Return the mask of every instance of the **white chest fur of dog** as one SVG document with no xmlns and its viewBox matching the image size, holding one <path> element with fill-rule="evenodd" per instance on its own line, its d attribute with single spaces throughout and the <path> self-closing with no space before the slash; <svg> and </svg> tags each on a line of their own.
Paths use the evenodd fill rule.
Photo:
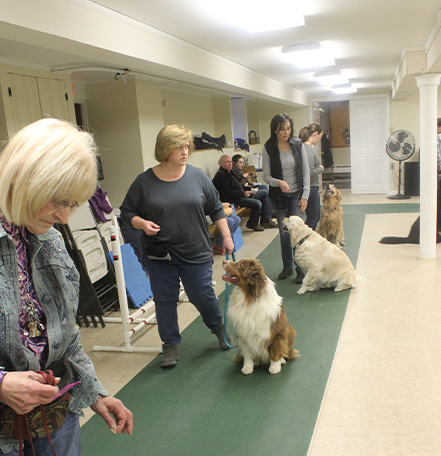
<svg viewBox="0 0 441 456">
<path fill-rule="evenodd" d="M 302 286 L 297 293 L 301 295 L 308 291 L 312 291 L 322 288 L 334 288 L 336 292 L 351 288 L 355 288 L 356 284 L 356 274 L 353 265 L 345 253 L 335 245 L 325 239 L 306 225 L 300 217 L 296 216 L 292 216 L 284 220 L 290 234 L 292 245 L 295 251 L 295 261 L 305 274 L 303 281 Z"/>
<path fill-rule="evenodd" d="M 275 374 L 281 371 L 281 366 L 288 360 L 298 358 L 298 352 L 292 348 L 297 334 L 289 324 L 282 304 L 282 298 L 277 294 L 274 284 L 264 273 L 263 269 L 258 260 L 242 260 L 237 263 L 224 261 L 224 269 L 229 273 L 223 276 L 223 280 L 236 285 L 229 302 L 227 316 L 234 329 L 238 346 L 238 353 L 235 358 L 236 361 L 243 362 L 242 372 L 247 375 L 253 373 L 254 365 L 265 364 L 270 365 L 269 372 Z"/>
</svg>

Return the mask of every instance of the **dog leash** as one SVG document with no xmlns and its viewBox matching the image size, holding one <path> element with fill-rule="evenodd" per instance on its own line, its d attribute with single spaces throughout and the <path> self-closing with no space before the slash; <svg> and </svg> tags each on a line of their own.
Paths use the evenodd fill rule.
<svg viewBox="0 0 441 456">
<path fill-rule="evenodd" d="M 233 346 L 229 344 L 226 337 L 227 325 L 227 314 L 229 298 L 229 284 L 230 283 L 226 282 L 225 289 L 225 295 L 224 316 L 224 324 L 223 335 L 224 341 L 229 348 L 233 349 L 237 347 L 237 345 Z M 232 257 L 233 261 L 236 261 L 235 258 L 234 252 L 232 252 Z M 228 262 L 228 251 L 226 251 L 226 259 Z"/>
</svg>

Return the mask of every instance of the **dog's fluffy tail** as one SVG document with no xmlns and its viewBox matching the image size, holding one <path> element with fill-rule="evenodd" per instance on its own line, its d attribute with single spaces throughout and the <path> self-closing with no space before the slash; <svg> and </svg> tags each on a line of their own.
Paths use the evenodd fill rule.
<svg viewBox="0 0 441 456">
<path fill-rule="evenodd" d="M 387 236 L 388 237 L 383 237 L 379 242 L 383 244 L 397 244 L 416 243 L 407 237 Z"/>
</svg>

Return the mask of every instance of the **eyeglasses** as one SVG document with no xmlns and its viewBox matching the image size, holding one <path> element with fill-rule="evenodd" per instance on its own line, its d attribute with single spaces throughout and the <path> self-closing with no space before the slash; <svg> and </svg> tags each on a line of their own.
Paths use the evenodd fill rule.
<svg viewBox="0 0 441 456">
<path fill-rule="evenodd" d="M 80 206 L 79 205 L 79 204 L 75 201 L 71 203 L 65 201 L 61 201 L 57 199 L 55 199 L 52 203 L 52 204 L 56 210 L 60 210 L 59 211 L 69 208 L 69 210 L 72 210 Z"/>
</svg>

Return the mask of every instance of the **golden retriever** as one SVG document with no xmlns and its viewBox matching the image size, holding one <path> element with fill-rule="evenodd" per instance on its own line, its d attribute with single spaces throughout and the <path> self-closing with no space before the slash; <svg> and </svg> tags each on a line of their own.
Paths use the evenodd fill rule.
<svg viewBox="0 0 441 456">
<path fill-rule="evenodd" d="M 237 363 L 243 361 L 242 373 L 247 375 L 252 373 L 255 365 L 265 364 L 270 366 L 268 371 L 272 374 L 280 373 L 282 364 L 299 356 L 298 351 L 292 348 L 297 334 L 289 324 L 282 303 L 282 298 L 277 294 L 274 284 L 265 274 L 262 266 L 258 260 L 242 260 L 238 262 L 224 261 L 223 266 L 227 274 L 223 275 L 223 280 L 236 286 L 231 296 L 228 307 L 227 316 L 235 331 L 237 342 L 238 352 L 234 359 Z"/>
<path fill-rule="evenodd" d="M 351 288 L 355 288 L 356 282 L 356 274 L 353 265 L 345 253 L 335 245 L 325 239 L 306 225 L 301 217 L 295 216 L 291 216 L 289 219 L 285 218 L 284 223 L 287 227 L 291 237 L 292 246 L 295 250 L 295 261 L 305 274 L 301 287 L 297 293 L 301 295 L 308 291 L 312 291 L 322 288 L 335 288 L 336 292 Z"/>
<path fill-rule="evenodd" d="M 342 200 L 341 193 L 333 184 L 328 184 L 322 198 L 322 205 L 320 221 L 317 232 L 330 242 L 341 248 L 341 246 L 345 245 L 344 241 L 343 220 L 343 211 L 340 205 L 340 201 Z"/>
</svg>

